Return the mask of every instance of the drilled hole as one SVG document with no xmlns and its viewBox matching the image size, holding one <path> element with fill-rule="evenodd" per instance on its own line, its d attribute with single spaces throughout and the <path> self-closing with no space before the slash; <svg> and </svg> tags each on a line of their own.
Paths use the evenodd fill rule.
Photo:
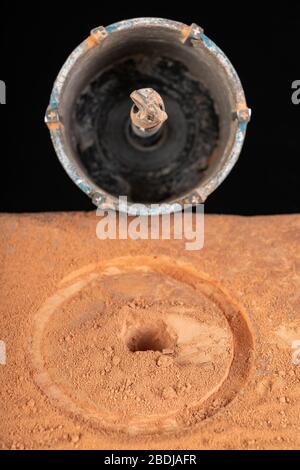
<svg viewBox="0 0 300 470">
<path fill-rule="evenodd" d="M 159 325 L 143 325 L 131 326 L 129 327 L 125 336 L 125 341 L 128 348 L 131 352 L 144 351 L 162 351 L 165 349 L 174 348 L 176 344 L 176 340 L 175 336 L 170 333 L 165 323 L 159 321 Z"/>
</svg>

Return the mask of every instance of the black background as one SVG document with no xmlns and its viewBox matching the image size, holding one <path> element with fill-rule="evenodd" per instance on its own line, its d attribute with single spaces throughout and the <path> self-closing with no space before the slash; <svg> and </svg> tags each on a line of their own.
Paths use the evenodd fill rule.
<svg viewBox="0 0 300 470">
<path fill-rule="evenodd" d="M 112 2 L 32 2 L 18 3 L 11 1 L 1 5 L 0 79 L 7 83 L 7 104 L 0 107 L 0 154 L 1 160 L 0 211 L 15 212 L 70 210 L 86 210 L 94 208 L 89 199 L 82 193 L 69 178 L 59 163 L 51 143 L 48 131 L 43 121 L 53 82 L 60 68 L 69 54 L 88 34 L 93 27 L 133 17 L 152 16 L 174 19 L 188 24 L 195 22 L 204 28 L 207 35 L 220 46 L 235 66 L 243 84 L 249 106 L 253 109 L 253 118 L 249 126 L 245 144 L 238 163 L 225 181 L 208 199 L 205 205 L 206 212 L 245 214 L 266 214 L 300 212 L 300 105 L 294 106 L 291 100 L 293 80 L 300 79 L 300 8 L 292 5 L 270 5 L 267 12 L 251 2 L 228 3 L 224 6 L 216 1 L 205 7 L 203 2 L 157 3 L 140 1 L 137 6 L 132 3 L 120 5 Z"/>
</svg>

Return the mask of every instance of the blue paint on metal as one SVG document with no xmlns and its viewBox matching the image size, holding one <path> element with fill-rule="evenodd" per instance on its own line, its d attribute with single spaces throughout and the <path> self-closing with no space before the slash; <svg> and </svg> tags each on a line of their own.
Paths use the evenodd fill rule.
<svg viewBox="0 0 300 470">
<path fill-rule="evenodd" d="M 245 122 L 240 122 L 239 125 L 240 129 L 244 134 L 246 133 L 247 125 L 249 123 Z"/>
<path fill-rule="evenodd" d="M 124 27 L 121 21 L 116 23 L 112 24 L 106 27 L 107 32 L 111 33 L 118 30 L 122 28 L 122 26 Z M 131 21 L 129 19 L 126 23 L 126 27 L 129 27 L 131 25 Z"/>
<path fill-rule="evenodd" d="M 207 47 L 213 50 L 216 50 L 216 46 L 217 47 L 213 41 L 204 34 L 203 33 L 202 38 Z"/>
<path fill-rule="evenodd" d="M 92 191 L 90 186 L 84 182 L 80 179 L 76 179 L 78 180 L 76 182 L 80 189 L 88 195 L 91 194 Z"/>
<path fill-rule="evenodd" d="M 56 90 L 53 90 L 50 98 L 50 108 L 53 109 L 53 110 L 58 108 L 58 102 Z"/>
<path fill-rule="evenodd" d="M 238 84 L 239 88 L 242 88 L 240 82 L 238 75 L 235 69 L 223 51 L 209 38 L 204 34 L 203 33 L 202 38 L 204 43 L 207 48 L 212 52 L 220 59 L 227 70 L 231 74 L 234 81 Z"/>
</svg>

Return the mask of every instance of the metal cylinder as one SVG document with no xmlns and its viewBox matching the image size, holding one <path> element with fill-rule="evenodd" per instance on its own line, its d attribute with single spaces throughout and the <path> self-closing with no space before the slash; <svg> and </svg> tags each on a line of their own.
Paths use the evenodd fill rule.
<svg viewBox="0 0 300 470">
<path fill-rule="evenodd" d="M 173 212 L 181 209 L 184 204 L 202 203 L 224 180 L 237 160 L 242 147 L 250 114 L 238 75 L 226 56 L 204 33 L 200 27 L 194 24 L 190 26 L 170 20 L 154 18 L 137 18 L 94 29 L 89 36 L 74 50 L 65 63 L 55 81 L 45 119 L 49 129 L 58 158 L 71 178 L 98 206 L 107 205 L 117 210 L 131 212 L 132 203 L 144 203 L 143 213 Z M 155 115 L 156 128 L 146 132 L 142 124 L 134 132 L 131 96 L 134 90 L 154 90 L 164 103 L 161 109 L 168 117 Z M 125 208 L 119 204 L 119 196 L 127 196 L 128 203 Z M 153 209 L 153 203 L 161 205 Z"/>
</svg>

